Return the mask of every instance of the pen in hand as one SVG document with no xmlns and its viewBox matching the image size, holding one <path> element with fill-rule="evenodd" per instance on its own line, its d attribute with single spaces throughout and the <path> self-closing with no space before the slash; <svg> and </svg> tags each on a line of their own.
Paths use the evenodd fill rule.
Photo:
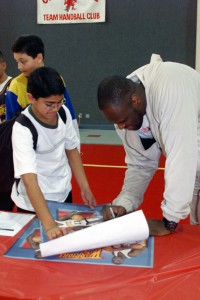
<svg viewBox="0 0 200 300">
<path fill-rule="evenodd" d="M 113 211 L 112 207 L 110 207 L 110 211 L 113 218 L 115 218 L 115 215 Z"/>
</svg>

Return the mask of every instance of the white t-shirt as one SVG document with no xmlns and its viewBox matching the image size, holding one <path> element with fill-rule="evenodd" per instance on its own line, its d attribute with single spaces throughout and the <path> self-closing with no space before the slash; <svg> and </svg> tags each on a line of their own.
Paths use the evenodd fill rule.
<svg viewBox="0 0 200 300">
<path fill-rule="evenodd" d="M 9 76 L 8 77 L 4 82 L 0 84 L 0 92 L 1 92 L 6 84 L 6 83 L 13 77 Z"/>
<path fill-rule="evenodd" d="M 72 119 L 68 109 L 64 106 L 67 118 L 66 125 L 58 114 L 58 123 L 56 126 L 52 126 L 39 122 L 30 112 L 30 106 L 23 111 L 23 112 L 32 122 L 38 133 L 38 138 L 36 152 L 33 148 L 33 142 L 32 135 L 29 129 L 17 122 L 13 126 L 12 140 L 13 146 L 13 157 L 14 161 L 15 177 L 19 179 L 21 175 L 28 173 L 37 173 L 38 183 L 46 200 L 50 200 L 64 202 L 71 189 L 71 170 L 66 157 L 65 149 L 71 150 L 75 148 L 79 147 L 80 143 L 75 130 L 72 124 Z M 17 206 L 27 210 L 34 210 L 28 198 L 23 182 L 20 181 L 17 192 L 15 183 L 13 187 L 11 197 Z"/>
</svg>

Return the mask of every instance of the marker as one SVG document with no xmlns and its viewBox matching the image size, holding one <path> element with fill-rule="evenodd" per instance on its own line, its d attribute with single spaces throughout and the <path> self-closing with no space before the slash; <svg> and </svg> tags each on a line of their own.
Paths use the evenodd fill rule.
<svg viewBox="0 0 200 300">
<path fill-rule="evenodd" d="M 0 228 L 0 230 L 13 231 L 14 231 L 14 229 L 6 228 Z"/>
<path fill-rule="evenodd" d="M 112 207 L 110 207 L 110 211 L 113 218 L 115 218 L 115 215 L 113 211 Z"/>
</svg>

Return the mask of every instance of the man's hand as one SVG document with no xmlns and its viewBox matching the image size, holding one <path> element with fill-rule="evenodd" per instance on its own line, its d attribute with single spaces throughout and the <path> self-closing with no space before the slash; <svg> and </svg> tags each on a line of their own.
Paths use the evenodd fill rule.
<svg viewBox="0 0 200 300">
<path fill-rule="evenodd" d="M 164 224 L 162 220 L 147 220 L 148 225 L 149 227 L 150 235 L 153 236 L 161 236 L 168 235 L 172 232 L 166 229 Z"/>
<path fill-rule="evenodd" d="M 115 217 L 119 217 L 125 215 L 126 213 L 126 209 L 124 207 L 120 206 L 108 205 L 109 206 L 105 206 L 103 210 L 103 220 L 106 221 L 114 218 L 113 217 L 112 210 L 113 212 L 115 216 Z"/>
</svg>

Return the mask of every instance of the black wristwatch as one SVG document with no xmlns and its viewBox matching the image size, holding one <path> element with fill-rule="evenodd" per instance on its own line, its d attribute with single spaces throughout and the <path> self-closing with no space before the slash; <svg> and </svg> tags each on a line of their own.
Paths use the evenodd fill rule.
<svg viewBox="0 0 200 300">
<path fill-rule="evenodd" d="M 171 221 L 167 220 L 164 216 L 163 221 L 164 224 L 166 229 L 170 231 L 175 231 L 177 226 L 177 223 L 173 221 Z"/>
</svg>

